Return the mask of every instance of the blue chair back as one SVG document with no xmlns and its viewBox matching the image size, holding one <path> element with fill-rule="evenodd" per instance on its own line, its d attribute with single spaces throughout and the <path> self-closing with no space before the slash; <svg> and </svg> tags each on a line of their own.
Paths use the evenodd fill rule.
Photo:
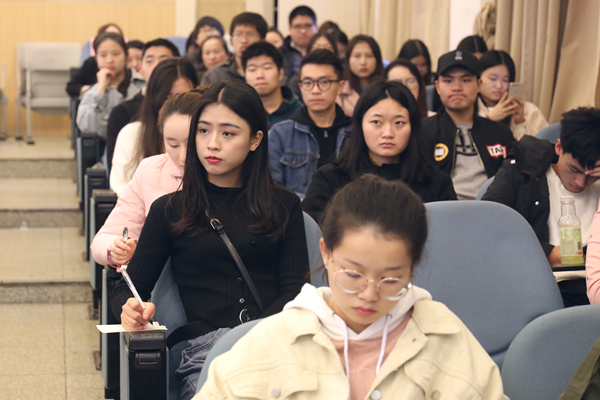
<svg viewBox="0 0 600 400">
<path fill-rule="evenodd" d="M 484 196 L 495 177 L 496 176 L 493 176 L 487 180 L 482 186 L 479 190 L 476 196 L 476 200 L 481 200 L 483 196 Z"/>
<path fill-rule="evenodd" d="M 430 292 L 434 300 L 443 303 L 461 319 L 497 364 L 501 366 L 506 352 L 513 339 L 528 323 L 541 315 L 564 307 L 559 290 L 544 253 L 534 232 L 525 219 L 514 210 L 499 203 L 478 201 L 427 202 L 426 206 L 429 223 L 429 235 L 423 260 L 415 269 L 414 283 Z"/>
<path fill-rule="evenodd" d="M 600 336 L 600 305 L 586 305 L 559 310 L 542 316 L 531 322 L 519 333 L 510 346 L 507 352 L 502 373 L 505 394 L 512 400 L 537 400 L 556 399 L 564 392 L 573 376 L 591 348 Z"/>
<path fill-rule="evenodd" d="M 555 144 L 560 137 L 560 123 L 555 123 L 548 126 L 539 130 L 537 134 L 536 133 L 536 138 L 540 139 L 544 139 L 549 141 L 554 144 Z"/>
<path fill-rule="evenodd" d="M 90 43 L 91 39 L 89 39 L 83 44 L 81 53 L 80 60 L 81 65 L 91 56 L 90 45 Z"/>
<path fill-rule="evenodd" d="M 188 38 L 183 36 L 169 36 L 165 38 L 172 42 L 179 50 L 181 56 L 184 56 L 186 53 L 186 43 Z"/>
<path fill-rule="evenodd" d="M 152 302 L 157 304 L 155 318 L 159 322 L 167 327 L 166 335 L 167 337 L 177 328 L 187 323 L 187 318 L 179 295 L 177 286 L 173 280 L 171 270 L 170 259 L 166 264 L 158 280 L 152 293 Z M 303 212 L 310 267 L 311 272 L 323 265 L 322 259 L 319 247 L 319 241 L 322 236 L 321 230 L 316 222 L 307 214 Z M 186 342 L 184 341 L 172 347 L 169 351 L 169 400 L 174 400 L 179 398 L 179 386 L 175 375 L 175 371 L 179 365 L 181 360 L 181 352 L 185 347 Z M 321 278 L 321 274 L 313 274 L 311 277 L 311 283 L 317 287 L 324 285 Z M 241 326 L 249 325 L 248 323 Z"/>
</svg>

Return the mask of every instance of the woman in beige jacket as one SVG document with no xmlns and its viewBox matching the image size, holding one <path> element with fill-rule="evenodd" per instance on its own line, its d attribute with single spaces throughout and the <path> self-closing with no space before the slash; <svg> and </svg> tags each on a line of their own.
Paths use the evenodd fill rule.
<svg viewBox="0 0 600 400">
<path fill-rule="evenodd" d="M 425 209 L 418 197 L 401 181 L 390 181 L 371 175 L 365 175 L 346 186 L 335 195 L 322 220 L 321 250 L 330 287 L 318 288 L 306 284 L 299 295 L 284 307 L 284 311 L 261 322 L 234 345 L 232 349 L 214 360 L 209 367 L 208 380 L 194 399 L 262 399 L 273 398 L 358 400 L 392 398 L 397 400 L 436 399 L 505 399 L 497 366 L 461 321 L 442 304 L 432 301 L 428 292 L 411 284 L 414 266 L 420 261 L 427 235 L 427 223 Z M 395 119 L 398 109 L 381 114 L 382 126 Z"/>
<path fill-rule="evenodd" d="M 492 50 L 484 53 L 479 62 L 481 75 L 480 80 L 480 95 L 478 101 L 478 115 L 499 122 L 507 122 L 516 140 L 520 140 L 525 135 L 535 136 L 540 129 L 547 127 L 548 123 L 541 111 L 536 105 L 528 101 L 509 95 L 509 84 L 515 81 L 515 65 L 509 54 L 503 51 Z"/>
</svg>

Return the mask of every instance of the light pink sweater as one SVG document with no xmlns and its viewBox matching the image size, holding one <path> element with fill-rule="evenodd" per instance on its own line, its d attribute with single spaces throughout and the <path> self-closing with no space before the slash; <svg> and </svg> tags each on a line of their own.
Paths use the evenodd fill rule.
<svg viewBox="0 0 600 400">
<path fill-rule="evenodd" d="M 107 265 L 107 250 L 116 237 L 122 237 L 123 227 L 128 226 L 129 237 L 136 240 L 138 239 L 152 203 L 158 198 L 164 195 L 178 190 L 181 182 L 182 172 L 172 161 L 166 153 L 144 159 L 137 168 L 131 180 L 101 229 L 95 236 L 91 245 L 92 256 L 96 262 L 103 265 Z"/>
<path fill-rule="evenodd" d="M 586 270 L 587 294 L 591 304 L 600 304 L 600 208 L 594 216 L 590 230 L 590 235 L 587 243 Z"/>
</svg>

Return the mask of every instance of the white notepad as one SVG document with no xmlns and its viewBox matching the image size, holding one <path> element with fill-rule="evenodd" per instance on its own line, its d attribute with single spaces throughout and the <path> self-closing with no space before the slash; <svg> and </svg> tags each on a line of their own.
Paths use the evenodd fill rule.
<svg viewBox="0 0 600 400">
<path fill-rule="evenodd" d="M 103 333 L 109 333 L 132 332 L 156 331 L 162 331 L 169 330 L 165 326 L 161 325 L 157 322 L 152 323 L 148 323 L 142 330 L 129 331 L 125 329 L 119 324 L 100 325 L 96 325 L 98 330 Z"/>
</svg>

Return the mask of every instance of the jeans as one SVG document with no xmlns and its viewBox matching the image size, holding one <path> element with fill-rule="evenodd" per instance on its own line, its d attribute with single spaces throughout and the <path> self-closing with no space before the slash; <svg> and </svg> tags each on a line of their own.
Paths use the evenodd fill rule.
<svg viewBox="0 0 600 400">
<path fill-rule="evenodd" d="M 179 368 L 175 371 L 177 378 L 181 381 L 180 396 L 180 400 L 189 400 L 193 398 L 196 393 L 198 381 L 207 356 L 211 349 L 220 338 L 231 329 L 229 328 L 220 328 L 215 331 L 209 333 L 187 341 L 187 346 L 182 352 L 182 358 Z"/>
</svg>

